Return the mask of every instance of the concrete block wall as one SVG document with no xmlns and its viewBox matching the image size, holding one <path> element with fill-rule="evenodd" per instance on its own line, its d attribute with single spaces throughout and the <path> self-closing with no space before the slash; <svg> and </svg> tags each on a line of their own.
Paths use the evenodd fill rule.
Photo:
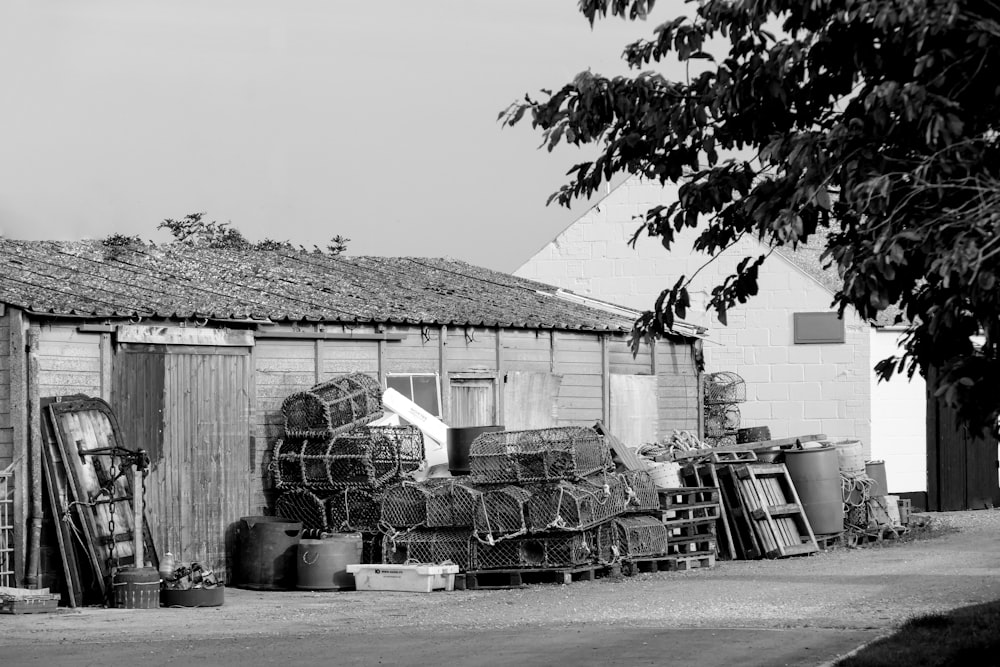
<svg viewBox="0 0 1000 667">
<path fill-rule="evenodd" d="M 706 372 L 733 371 L 747 383 L 747 402 L 740 406 L 742 426 L 767 425 L 775 438 L 815 433 L 862 439 L 868 453 L 871 443 L 870 326 L 853 312 L 845 313 L 845 344 L 797 345 L 793 343 L 793 312 L 831 312 L 832 293 L 780 255 L 771 255 L 760 271 L 758 296 L 728 313 L 728 326 L 723 326 L 705 307 L 713 287 L 721 282 L 745 256 L 755 257 L 768 250 L 753 238 L 745 238 L 702 269 L 708 257 L 692 250 L 695 233 L 686 230 L 668 253 L 657 238 L 641 237 L 633 249 L 627 243 L 640 225 L 637 218 L 653 205 L 670 203 L 676 196 L 676 188 L 630 179 L 615 189 L 528 260 L 515 273 L 520 276 L 556 285 L 582 294 L 643 310 L 651 309 L 661 291 L 674 284 L 680 275 L 690 276 L 701 269 L 690 290 L 693 306 L 685 319 L 710 329 L 705 346 Z"/>
<path fill-rule="evenodd" d="M 895 376 L 887 382 L 878 382 L 873 373 L 872 380 L 873 403 L 880 407 L 872 413 L 872 459 L 885 461 L 885 469 L 889 493 L 927 491 L 926 402 L 926 383 L 918 373 L 910 381 L 904 376 Z M 887 329 L 872 330 L 872 359 L 877 361 L 900 353 L 899 340 L 901 332 Z"/>
</svg>

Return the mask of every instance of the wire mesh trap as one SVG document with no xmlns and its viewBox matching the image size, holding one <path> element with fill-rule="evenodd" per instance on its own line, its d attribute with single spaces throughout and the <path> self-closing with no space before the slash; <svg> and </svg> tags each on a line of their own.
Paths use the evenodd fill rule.
<svg viewBox="0 0 1000 667">
<path fill-rule="evenodd" d="M 704 427 L 706 437 L 719 437 L 729 435 L 735 435 L 740 426 L 741 415 L 739 407 L 734 404 L 715 404 L 706 406 Z"/>
<path fill-rule="evenodd" d="M 427 527 L 438 527 L 473 528 L 476 509 L 480 506 L 483 492 L 470 483 L 457 478 L 441 478 L 440 483 L 434 486 L 427 503 Z"/>
<path fill-rule="evenodd" d="M 743 378 L 733 372 L 723 371 L 704 375 L 703 393 L 705 405 L 741 402 L 746 401 L 746 387 Z"/>
<path fill-rule="evenodd" d="M 668 551 L 668 533 L 667 526 L 657 518 L 646 516 L 628 516 L 617 518 L 613 520 L 617 536 L 618 552 L 623 559 L 656 557 L 666 555 Z"/>
<path fill-rule="evenodd" d="M 525 568 L 548 569 L 578 566 L 594 563 L 598 554 L 595 535 L 591 530 L 577 532 L 556 532 L 516 537 L 489 544 L 477 540 L 472 543 L 476 570 Z"/>
<path fill-rule="evenodd" d="M 332 530 L 340 532 L 374 532 L 378 530 L 381 514 L 381 508 L 379 500 L 371 489 L 348 488 L 336 492 L 327 499 L 326 504 L 328 523 Z"/>
<path fill-rule="evenodd" d="M 658 510 L 660 506 L 657 487 L 649 473 L 645 470 L 632 470 L 621 473 L 624 482 L 627 486 L 627 491 L 629 498 L 629 502 L 626 508 L 626 512 L 641 512 Z"/>
<path fill-rule="evenodd" d="M 473 538 L 470 530 L 437 530 L 424 528 L 401 533 L 387 535 L 383 538 L 382 563 L 400 564 L 413 562 L 420 563 L 438 563 L 450 561 L 458 565 L 464 571 L 476 569 L 473 560 Z"/>
<path fill-rule="evenodd" d="M 326 382 L 315 385 L 310 390 L 289 395 L 282 404 L 286 436 L 302 438 L 329 436 L 370 422 L 382 415 L 382 390 L 378 379 L 363 373 L 353 373 L 336 377 Z"/>
<path fill-rule="evenodd" d="M 396 528 L 404 528 L 422 525 L 427 523 L 428 505 L 429 499 L 439 482 L 433 478 L 422 482 L 404 481 L 391 485 L 384 490 L 381 500 L 381 520 L 383 524 Z"/>
<path fill-rule="evenodd" d="M 279 517 L 300 522 L 304 530 L 314 530 L 323 531 L 329 528 L 325 499 L 304 488 L 298 488 L 283 491 L 275 502 L 275 514 Z"/>
<path fill-rule="evenodd" d="M 423 438 L 418 428 L 412 426 L 398 427 L 370 427 L 364 426 L 336 437 L 308 439 L 287 438 L 276 442 L 270 464 L 276 488 L 305 487 L 319 489 L 337 489 L 355 487 L 378 488 L 398 480 L 405 473 L 417 469 L 423 458 Z"/>
<path fill-rule="evenodd" d="M 558 483 L 534 487 L 527 503 L 527 527 L 529 532 L 539 532 L 551 529 L 566 530 L 584 530 L 625 512 L 629 501 L 628 486 L 621 475 L 599 476 L 578 482 L 562 481 Z"/>
<path fill-rule="evenodd" d="M 469 457 L 471 479 L 478 484 L 516 484 L 538 482 L 554 482 L 565 479 L 578 479 L 597 472 L 609 470 L 613 467 L 610 450 L 603 437 L 592 429 L 581 427 L 558 427 L 536 430 L 488 432 L 478 436 L 471 444 Z"/>
<path fill-rule="evenodd" d="M 518 486 L 510 485 L 484 491 L 480 497 L 475 509 L 473 520 L 474 532 L 493 537 L 523 533 L 527 531 L 527 505 L 532 492 Z"/>
</svg>

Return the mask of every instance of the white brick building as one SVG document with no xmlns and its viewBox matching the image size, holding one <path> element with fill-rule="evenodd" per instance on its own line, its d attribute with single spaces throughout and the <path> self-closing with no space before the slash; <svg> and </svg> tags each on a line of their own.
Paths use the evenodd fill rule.
<svg viewBox="0 0 1000 667">
<path fill-rule="evenodd" d="M 686 229 L 668 254 L 656 238 L 640 237 L 634 249 L 627 244 L 639 225 L 638 217 L 653 205 L 669 203 L 676 197 L 676 189 L 631 178 L 613 190 L 525 262 L 515 274 L 555 285 L 583 294 L 641 310 L 651 309 L 661 291 L 672 285 L 682 273 L 689 277 L 701 268 L 690 291 L 693 306 L 684 319 L 709 329 L 705 347 L 706 372 L 733 371 L 746 380 L 748 401 L 740 406 L 742 426 L 769 426 L 773 438 L 816 433 L 861 439 L 868 459 L 885 460 L 890 492 L 925 490 L 925 431 L 922 381 L 910 385 L 902 381 L 876 385 L 872 369 L 876 361 L 891 353 L 898 333 L 884 333 L 850 309 L 839 322 L 831 305 L 837 277 L 821 268 L 816 249 L 793 254 L 776 251 L 760 269 L 758 296 L 728 313 L 728 326 L 723 326 L 705 308 L 711 289 L 734 271 L 739 260 L 768 252 L 767 246 L 747 236 L 706 266 L 706 256 L 691 249 L 695 234 Z M 809 324 L 795 316 L 806 314 L 825 334 L 842 326 L 843 342 L 796 342 L 797 327 L 800 338 L 810 338 Z M 874 399 L 887 407 L 873 409 Z"/>
</svg>

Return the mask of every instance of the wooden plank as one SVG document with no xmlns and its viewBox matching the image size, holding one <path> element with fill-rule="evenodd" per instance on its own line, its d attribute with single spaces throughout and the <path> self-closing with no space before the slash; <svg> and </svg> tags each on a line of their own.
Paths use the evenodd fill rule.
<svg viewBox="0 0 1000 667">
<path fill-rule="evenodd" d="M 237 330 L 196 327 L 180 327 L 149 325 L 119 325 L 115 333 L 118 343 L 139 343 L 165 345 L 237 346 L 249 347 L 254 345 L 254 332 L 249 330 Z"/>
<path fill-rule="evenodd" d="M 609 381 L 610 395 L 610 427 L 618 439 L 627 445 L 635 447 L 656 441 L 656 430 L 658 418 L 658 380 L 655 376 L 612 374 Z"/>
<path fill-rule="evenodd" d="M 15 525 L 21 527 L 14 530 L 14 570 L 15 584 L 20 584 L 24 578 L 27 543 L 23 528 L 26 524 L 28 500 L 28 410 L 27 404 L 28 388 L 28 378 L 24 313 L 19 309 L 11 307 L 8 311 L 7 317 L 10 327 L 10 338 L 8 352 L 10 359 L 10 391 L 9 400 L 13 441 L 12 459 L 15 463 L 14 512 Z"/>
</svg>

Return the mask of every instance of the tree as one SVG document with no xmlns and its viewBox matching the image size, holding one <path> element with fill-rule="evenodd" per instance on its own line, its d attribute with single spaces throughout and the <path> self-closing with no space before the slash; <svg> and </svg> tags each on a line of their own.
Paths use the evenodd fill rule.
<svg viewBox="0 0 1000 667">
<path fill-rule="evenodd" d="M 659 238 L 668 252 L 676 233 L 686 227 L 699 230 L 694 247 L 712 257 L 749 233 L 771 246 L 797 246 L 822 228 L 829 229 L 823 257 L 844 279 L 833 301 L 842 314 L 849 305 L 869 319 L 892 307 L 907 324 L 902 356 L 879 361 L 875 371 L 885 380 L 894 374 L 936 371 L 938 392 L 972 428 L 997 428 L 1000 401 L 1000 67 L 1000 1 L 985 0 L 701 0 L 690 17 L 678 17 L 658 25 L 652 38 L 627 45 L 623 57 L 636 74 L 608 78 L 586 71 L 557 90 L 512 104 L 499 118 L 510 127 L 529 117 L 549 150 L 561 143 L 597 146 L 597 158 L 571 167 L 567 182 L 549 199 L 563 205 L 588 197 L 618 174 L 637 174 L 656 181 L 681 183 L 676 203 L 647 210 L 631 243 L 644 234 Z M 635 323 L 632 342 L 663 334 L 690 306 L 687 276 L 680 276 Z M 743 260 L 736 272 L 713 289 L 710 304 L 724 324 L 727 310 L 757 293 L 757 274 L 768 253 Z M 655 0 L 580 0 L 580 11 L 591 22 L 611 15 L 632 20 L 646 18 Z M 697 72 L 678 82 L 650 69 L 673 57 Z M 723 44 L 719 58 L 707 52 L 709 42 Z"/>
</svg>

